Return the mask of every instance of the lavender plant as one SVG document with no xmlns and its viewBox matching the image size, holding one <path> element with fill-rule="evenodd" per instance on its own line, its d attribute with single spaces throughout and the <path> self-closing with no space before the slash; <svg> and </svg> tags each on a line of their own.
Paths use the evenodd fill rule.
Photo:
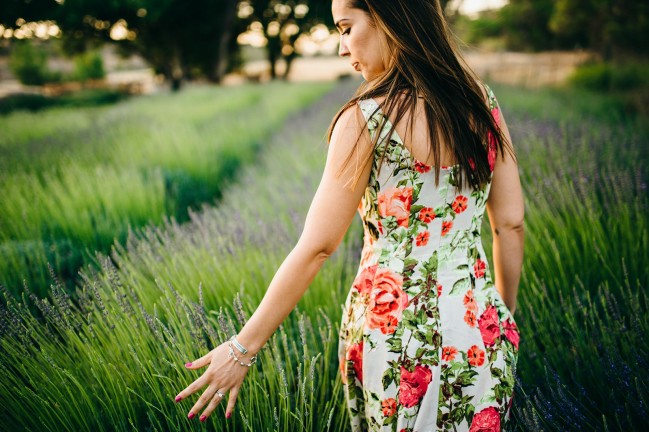
<svg viewBox="0 0 649 432">
<path fill-rule="evenodd" d="M 259 302 L 276 268 L 297 239 L 324 161 L 323 133 L 332 115 L 352 90 L 348 83 L 293 118 L 265 147 L 259 163 L 244 168 L 238 182 L 225 190 L 221 203 L 190 212 L 188 224 L 166 218 L 160 225 L 132 231 L 124 245 L 116 244 L 110 256 L 97 255 L 96 264 L 84 270 L 84 281 L 73 301 L 54 279 L 47 300 L 25 291 L 19 299 L 6 292 L 0 309 L 1 429 L 90 430 L 199 430 L 199 424 L 185 419 L 191 402 L 173 403 L 172 396 L 198 375 L 183 369 L 182 363 L 193 359 L 237 331 Z M 644 337 L 649 327 L 647 295 L 649 240 L 647 221 L 647 128 L 635 120 L 606 121 L 604 113 L 572 113 L 569 100 L 558 106 L 554 94 L 534 93 L 494 86 L 514 137 L 526 199 L 526 255 L 516 318 L 522 333 L 513 418 L 515 430 L 636 430 L 646 423 L 648 345 Z M 361 241 L 359 223 L 355 223 L 338 251 L 325 266 L 295 310 L 260 353 L 259 367 L 253 370 L 243 387 L 233 419 L 225 421 L 223 406 L 207 421 L 219 430 L 340 431 L 349 429 L 338 369 L 337 336 L 340 308 L 355 274 Z M 485 223 L 483 242 L 488 249 L 490 233 Z"/>
<path fill-rule="evenodd" d="M 42 114 L 16 113 L 0 119 L 0 128 L 6 131 L 0 139 L 0 196 L 4 197 L 0 211 L 0 279 L 11 291 L 18 292 L 24 278 L 41 297 L 47 293 L 47 262 L 51 263 L 71 288 L 79 269 L 97 250 L 107 253 L 114 241 L 124 242 L 129 230 L 151 223 L 160 224 L 166 215 L 185 222 L 188 208 L 218 199 L 241 165 L 254 159 L 262 143 L 284 120 L 286 116 L 323 94 L 331 84 L 311 84 L 291 86 L 280 82 L 264 86 L 246 86 L 231 88 L 194 88 L 177 95 L 155 95 L 131 100 L 110 108 L 50 110 Z"/>
</svg>

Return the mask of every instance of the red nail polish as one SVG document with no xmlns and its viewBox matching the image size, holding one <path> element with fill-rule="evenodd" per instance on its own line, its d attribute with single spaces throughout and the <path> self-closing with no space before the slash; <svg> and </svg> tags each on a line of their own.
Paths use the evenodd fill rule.
<svg viewBox="0 0 649 432">
<path fill-rule="evenodd" d="M 228 412 L 226 415 L 226 419 L 229 419 L 231 416 L 231 412 Z"/>
<path fill-rule="evenodd" d="M 186 367 L 188 368 L 192 366 L 192 362 L 189 362 L 185 364 L 185 368 Z"/>
<path fill-rule="evenodd" d="M 202 422 L 204 422 L 205 421 L 207 417 L 204 415 L 200 415 L 202 416 L 198 419 Z"/>
<path fill-rule="evenodd" d="M 188 414 L 188 419 L 191 419 L 195 417 L 195 413 L 192 412 Z"/>
<path fill-rule="evenodd" d="M 181 396 L 176 396 L 175 401 L 175 402 L 179 402 L 182 398 Z"/>
</svg>

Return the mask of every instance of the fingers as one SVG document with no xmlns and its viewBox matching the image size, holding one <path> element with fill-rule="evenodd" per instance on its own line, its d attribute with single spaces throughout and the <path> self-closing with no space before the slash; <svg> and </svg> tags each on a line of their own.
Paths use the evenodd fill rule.
<svg viewBox="0 0 649 432">
<path fill-rule="evenodd" d="M 207 382 L 206 374 L 203 374 L 198 378 L 191 384 L 176 396 L 175 401 L 178 402 L 183 399 L 187 398 L 188 396 L 201 389 Z"/>
<path fill-rule="evenodd" d="M 211 415 L 214 410 L 218 406 L 225 396 L 225 390 L 219 390 L 219 391 L 215 393 L 212 399 L 207 407 L 203 412 L 200 418 L 201 421 L 205 421 L 205 419 Z"/>
<path fill-rule="evenodd" d="M 247 371 L 243 369 L 234 371 L 232 365 L 228 366 L 224 351 L 227 347 L 223 344 L 202 357 L 190 363 L 184 364 L 187 369 L 194 370 L 209 366 L 203 374 L 176 396 L 175 400 L 178 402 L 207 386 L 205 390 L 188 413 L 189 420 L 195 417 L 203 410 L 200 420 L 205 421 L 213 412 L 225 396 L 225 393 L 229 391 L 228 405 L 226 409 L 226 418 L 230 418 L 234 409 L 241 383 Z M 221 387 L 217 386 L 217 381 Z"/>
<path fill-rule="evenodd" d="M 239 387 L 235 387 L 230 390 L 229 394 L 228 403 L 226 410 L 226 419 L 230 418 L 234 409 L 234 407 L 236 403 L 239 391 Z"/>
<path fill-rule="evenodd" d="M 193 370 L 201 368 L 210 364 L 212 356 L 212 351 L 210 351 L 204 356 L 198 359 L 191 362 L 186 363 L 185 366 L 188 370 L 189 369 Z"/>
<path fill-rule="evenodd" d="M 204 406 L 214 397 L 218 389 L 215 385 L 209 385 L 208 387 L 197 401 L 188 414 L 188 418 L 193 418 L 202 408 Z M 204 421 L 204 416 L 201 416 L 201 421 Z"/>
</svg>

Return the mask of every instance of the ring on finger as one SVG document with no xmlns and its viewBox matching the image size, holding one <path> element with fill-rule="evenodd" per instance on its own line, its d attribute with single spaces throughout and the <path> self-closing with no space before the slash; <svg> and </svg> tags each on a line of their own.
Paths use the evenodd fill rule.
<svg viewBox="0 0 649 432">
<path fill-rule="evenodd" d="M 225 395 L 226 394 L 219 392 L 217 389 L 216 394 L 219 398 L 223 398 Z"/>
</svg>

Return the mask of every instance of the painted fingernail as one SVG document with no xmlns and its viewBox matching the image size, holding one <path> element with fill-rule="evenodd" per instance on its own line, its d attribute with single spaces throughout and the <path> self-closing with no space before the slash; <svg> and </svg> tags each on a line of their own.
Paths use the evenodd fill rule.
<svg viewBox="0 0 649 432">
<path fill-rule="evenodd" d="M 179 402 L 182 398 L 181 396 L 176 396 L 175 398 L 175 402 Z"/>
<path fill-rule="evenodd" d="M 228 412 L 226 415 L 226 419 L 229 419 L 231 416 L 231 412 Z"/>
<path fill-rule="evenodd" d="M 188 414 L 188 419 L 191 419 L 195 417 L 195 413 L 192 412 Z"/>
<path fill-rule="evenodd" d="M 207 417 L 205 415 L 201 415 L 199 419 L 202 423 L 203 422 L 205 421 Z"/>
<path fill-rule="evenodd" d="M 186 367 L 188 368 L 192 366 L 192 362 L 189 362 L 185 364 L 185 368 Z"/>
</svg>

